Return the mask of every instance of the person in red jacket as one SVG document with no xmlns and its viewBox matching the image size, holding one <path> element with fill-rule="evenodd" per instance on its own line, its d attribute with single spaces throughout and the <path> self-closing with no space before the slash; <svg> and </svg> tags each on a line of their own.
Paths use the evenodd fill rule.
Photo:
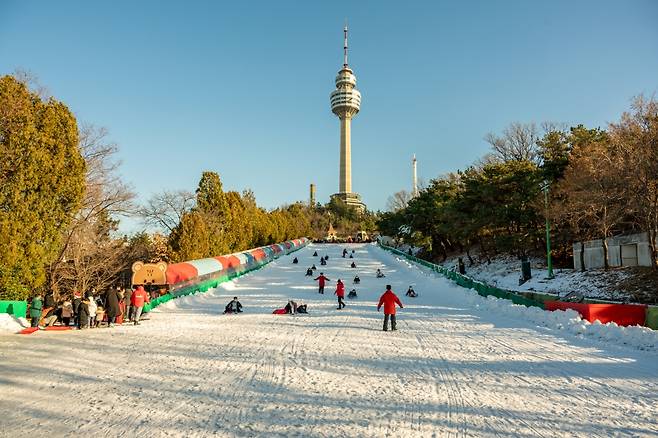
<svg viewBox="0 0 658 438">
<path fill-rule="evenodd" d="M 404 308 L 401 302 L 395 293 L 391 289 L 391 285 L 386 285 L 386 291 L 380 298 L 377 309 L 379 312 L 383 303 L 384 307 L 384 316 L 383 331 L 388 331 L 388 321 L 390 317 L 391 323 L 391 328 L 393 331 L 397 330 L 396 325 L 396 303 L 400 308 Z"/>
<path fill-rule="evenodd" d="M 315 281 L 318 281 L 319 286 L 319 290 L 317 291 L 321 294 L 324 294 L 324 289 L 326 281 L 331 281 L 331 280 L 324 276 L 325 275 L 321 272 L 319 277 L 315 278 Z"/>
<path fill-rule="evenodd" d="M 134 325 L 139 325 L 139 321 L 145 302 L 150 302 L 149 297 L 143 286 L 139 285 L 133 293 L 131 297 L 131 304 L 134 309 Z"/>
<path fill-rule="evenodd" d="M 344 284 L 340 279 L 338 279 L 335 294 L 338 298 L 338 305 L 337 309 L 339 310 L 345 307 L 345 304 L 343 300 L 345 295 L 345 291 Z"/>
</svg>

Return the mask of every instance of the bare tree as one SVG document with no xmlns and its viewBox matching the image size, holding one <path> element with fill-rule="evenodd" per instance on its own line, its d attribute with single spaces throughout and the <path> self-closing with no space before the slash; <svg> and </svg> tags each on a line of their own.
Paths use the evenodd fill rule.
<svg viewBox="0 0 658 438">
<path fill-rule="evenodd" d="M 116 275 L 123 269 L 119 248 L 123 245 L 123 241 L 113 239 L 112 234 L 116 229 L 115 217 L 133 214 L 134 210 L 133 200 L 135 195 L 119 176 L 117 172 L 120 162 L 114 158 L 118 147 L 107 139 L 108 134 L 105 128 L 88 125 L 82 125 L 79 130 L 79 146 L 87 167 L 85 191 L 81 207 L 62 237 L 63 244 L 59 256 L 49 267 L 50 287 L 55 290 L 73 288 L 102 287 L 106 285 L 106 278 Z M 104 276 L 98 273 L 105 272 Z"/>
<path fill-rule="evenodd" d="M 490 144 L 493 150 L 493 156 L 500 161 L 520 161 L 525 160 L 533 162 L 537 162 L 538 157 L 537 142 L 539 135 L 535 123 L 531 123 L 523 124 L 518 122 L 514 122 L 504 129 L 502 136 L 498 136 L 494 133 L 490 133 L 485 136 L 485 140 Z"/>
<path fill-rule="evenodd" d="M 28 70 L 20 68 L 16 68 L 12 74 L 16 80 L 22 83 L 33 92 L 37 94 L 44 101 L 51 97 L 51 94 L 48 88 L 41 84 L 37 76 L 32 72 Z"/>
<path fill-rule="evenodd" d="M 413 198 L 413 194 L 405 190 L 402 190 L 395 193 L 388 198 L 387 205 L 387 209 L 394 212 L 401 210 L 407 207 L 409 201 Z"/>
<path fill-rule="evenodd" d="M 620 179 L 624 179 L 629 190 L 625 200 L 628 204 L 628 209 L 633 211 L 637 225 L 647 233 L 652 260 L 652 267 L 656 270 L 658 261 L 658 249 L 656 243 L 658 236 L 658 102 L 653 96 L 648 99 L 641 95 L 632 100 L 631 112 L 623 114 L 619 123 L 611 124 L 610 128 L 611 142 L 622 158 L 622 166 L 615 170 Z"/>
<path fill-rule="evenodd" d="M 195 203 L 195 194 L 189 191 L 178 190 L 176 191 L 165 191 L 154 195 L 139 209 L 138 213 L 143 219 L 146 225 L 158 228 L 169 233 L 179 224 L 184 214 L 192 209 Z"/>
</svg>

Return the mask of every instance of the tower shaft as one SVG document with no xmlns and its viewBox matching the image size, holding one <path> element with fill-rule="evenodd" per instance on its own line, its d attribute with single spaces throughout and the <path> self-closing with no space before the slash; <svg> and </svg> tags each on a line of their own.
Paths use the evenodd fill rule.
<svg viewBox="0 0 658 438">
<path fill-rule="evenodd" d="M 418 195 L 417 176 L 417 161 L 414 153 L 412 164 L 412 193 L 413 197 Z"/>
<path fill-rule="evenodd" d="M 339 182 L 339 193 L 352 193 L 351 168 L 351 117 L 345 116 L 340 118 L 340 156 L 339 173 L 340 177 Z"/>
</svg>

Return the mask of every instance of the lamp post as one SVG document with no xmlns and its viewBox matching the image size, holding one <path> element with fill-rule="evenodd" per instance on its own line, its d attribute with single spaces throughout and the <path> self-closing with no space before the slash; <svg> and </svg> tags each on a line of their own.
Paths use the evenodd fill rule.
<svg viewBox="0 0 658 438">
<path fill-rule="evenodd" d="M 552 262 L 550 240 L 550 224 L 548 214 L 548 191 L 550 184 L 548 180 L 544 180 L 543 185 L 542 183 L 541 188 L 544 194 L 545 206 L 545 218 L 546 238 L 547 256 L 547 260 L 548 278 L 553 280 L 554 276 L 552 266 Z"/>
</svg>

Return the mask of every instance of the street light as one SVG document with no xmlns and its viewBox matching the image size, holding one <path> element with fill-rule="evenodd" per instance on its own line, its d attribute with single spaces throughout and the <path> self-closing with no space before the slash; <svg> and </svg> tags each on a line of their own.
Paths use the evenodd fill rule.
<svg viewBox="0 0 658 438">
<path fill-rule="evenodd" d="M 552 266 L 552 262 L 550 242 L 550 224 L 548 214 L 548 192 L 550 184 L 549 180 L 544 180 L 540 187 L 544 194 L 545 206 L 545 220 L 546 236 L 547 258 L 548 278 L 553 280 L 554 276 Z"/>
</svg>

